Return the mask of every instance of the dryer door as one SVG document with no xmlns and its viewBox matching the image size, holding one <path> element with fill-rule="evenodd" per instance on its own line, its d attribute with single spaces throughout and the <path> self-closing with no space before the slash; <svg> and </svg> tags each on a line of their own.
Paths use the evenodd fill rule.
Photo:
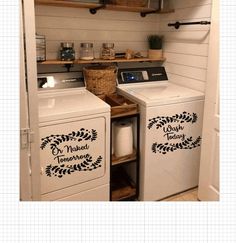
<svg viewBox="0 0 236 243">
<path fill-rule="evenodd" d="M 98 117 L 100 118 L 95 118 L 64 123 L 54 125 L 46 126 L 40 128 L 40 151 L 41 173 L 42 174 L 41 181 L 41 193 L 44 194 L 78 184 L 87 182 L 104 176 L 105 172 L 105 166 L 106 156 L 105 152 L 106 142 L 106 132 L 105 128 L 106 122 L 104 117 Z"/>
</svg>

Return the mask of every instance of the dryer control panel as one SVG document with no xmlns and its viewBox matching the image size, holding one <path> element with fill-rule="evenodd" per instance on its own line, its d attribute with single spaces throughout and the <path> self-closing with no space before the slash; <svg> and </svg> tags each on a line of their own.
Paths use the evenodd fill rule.
<svg viewBox="0 0 236 243">
<path fill-rule="evenodd" d="M 53 90 L 65 89 L 78 88 L 85 87 L 84 81 L 81 72 L 59 72 L 55 73 L 46 73 L 38 74 L 37 79 L 38 87 L 38 91 Z"/>
<path fill-rule="evenodd" d="M 146 68 L 139 68 L 119 69 L 118 72 L 118 83 L 121 84 L 136 83 L 145 82 L 149 82 L 164 81 L 168 80 L 168 78 L 164 67 L 148 67 Z"/>
</svg>

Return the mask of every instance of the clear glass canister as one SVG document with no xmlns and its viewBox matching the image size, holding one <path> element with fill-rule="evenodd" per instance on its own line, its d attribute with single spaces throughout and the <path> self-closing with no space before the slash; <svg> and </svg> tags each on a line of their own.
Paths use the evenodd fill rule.
<svg viewBox="0 0 236 243">
<path fill-rule="evenodd" d="M 46 41 L 45 36 L 41 35 L 37 35 L 36 33 L 36 53 L 37 61 L 39 62 L 46 61 Z"/>
<path fill-rule="evenodd" d="M 93 43 L 81 43 L 80 48 L 80 59 L 83 60 L 93 60 L 94 58 L 94 56 Z"/>
<path fill-rule="evenodd" d="M 114 59 L 115 59 L 115 54 L 114 43 L 103 43 L 103 45 L 101 49 L 101 59 L 109 60 Z"/>
<path fill-rule="evenodd" d="M 61 60 L 66 61 L 71 61 L 75 59 L 75 56 L 74 43 L 70 42 L 63 42 L 62 44 L 61 42 L 60 56 Z"/>
</svg>

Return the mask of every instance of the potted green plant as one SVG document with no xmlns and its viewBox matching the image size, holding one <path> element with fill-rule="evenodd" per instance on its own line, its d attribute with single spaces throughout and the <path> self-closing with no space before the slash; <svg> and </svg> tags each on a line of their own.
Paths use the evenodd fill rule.
<svg viewBox="0 0 236 243">
<path fill-rule="evenodd" d="M 162 46 L 163 42 L 163 36 L 155 35 L 149 35 L 148 38 L 149 47 L 148 56 L 151 59 L 155 59 L 162 58 L 163 56 Z"/>
</svg>

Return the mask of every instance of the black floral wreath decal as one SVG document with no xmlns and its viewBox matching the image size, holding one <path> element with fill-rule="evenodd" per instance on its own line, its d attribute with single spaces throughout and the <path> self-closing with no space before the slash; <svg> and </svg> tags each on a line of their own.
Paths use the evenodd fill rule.
<svg viewBox="0 0 236 243">
<path fill-rule="evenodd" d="M 52 149 L 58 146 L 60 143 L 68 141 L 75 141 L 77 140 L 79 142 L 83 140 L 88 140 L 93 141 L 97 139 L 97 131 L 93 129 L 90 131 L 83 128 L 80 129 L 80 130 L 76 132 L 74 131 L 66 135 L 62 134 L 63 135 L 51 135 L 41 139 L 42 141 L 42 143 L 40 147 L 42 150 L 49 144 L 50 144 L 50 148 Z"/>
<path fill-rule="evenodd" d="M 196 113 L 191 113 L 193 114 L 187 113 L 185 110 L 184 112 L 180 114 L 176 114 L 170 117 L 159 116 L 155 118 L 149 119 L 148 129 L 151 129 L 155 123 L 156 125 L 156 129 L 160 128 L 168 123 L 177 122 L 183 123 L 186 122 L 190 122 L 195 123 L 197 121 L 197 117 L 198 118 Z"/>
<path fill-rule="evenodd" d="M 201 142 L 201 137 L 199 136 L 194 142 L 192 137 L 186 138 L 183 142 L 174 144 L 172 143 L 164 143 L 157 144 L 159 143 L 153 143 L 152 148 L 153 153 L 157 153 L 158 152 L 164 154 L 166 154 L 168 152 L 173 152 L 177 150 L 178 149 L 192 149 L 196 147 L 200 146 Z"/>
<path fill-rule="evenodd" d="M 76 171 L 91 171 L 101 167 L 102 158 L 100 155 L 95 162 L 92 162 L 92 156 L 89 156 L 89 158 L 86 158 L 82 163 L 71 165 L 66 165 L 64 164 L 53 166 L 51 164 L 46 167 L 45 172 L 47 176 L 52 177 L 53 175 L 58 177 L 61 178 L 65 175 L 68 174 L 70 174 Z"/>
</svg>

